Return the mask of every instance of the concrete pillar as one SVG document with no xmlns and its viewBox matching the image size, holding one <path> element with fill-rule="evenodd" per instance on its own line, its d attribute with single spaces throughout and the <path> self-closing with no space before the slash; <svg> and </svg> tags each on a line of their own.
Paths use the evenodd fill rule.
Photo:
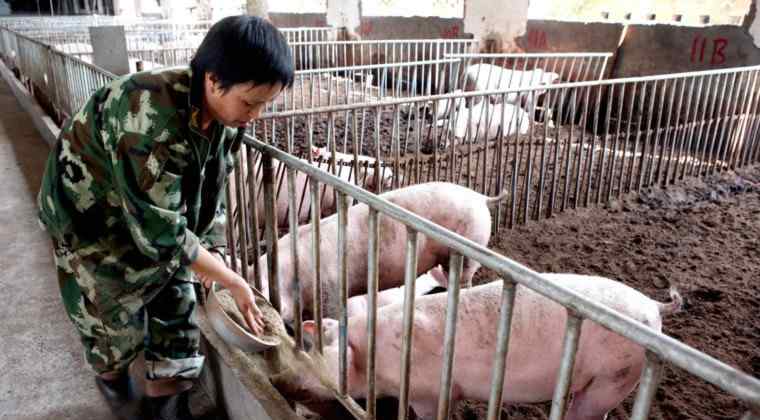
<svg viewBox="0 0 760 420">
<path fill-rule="evenodd" d="M 757 13 L 757 0 L 752 0 L 746 21 L 750 21 L 748 31 L 753 40 L 754 45 L 760 49 L 760 13 Z"/>
<path fill-rule="evenodd" d="M 522 36 L 526 31 L 529 0 L 465 0 L 464 32 L 473 34 L 475 38 L 483 40 L 483 44 L 490 47 L 495 52 L 506 52 L 518 50 L 515 38 Z"/>
<path fill-rule="evenodd" d="M 127 46 L 125 34 L 123 26 L 98 26 L 89 28 L 93 51 L 93 64 L 109 71 L 117 75 L 123 75 L 130 72 L 127 50 Z"/>
<path fill-rule="evenodd" d="M 357 29 L 360 25 L 360 11 L 359 0 L 327 0 L 327 11 L 326 18 L 327 24 L 333 27 L 344 27 L 350 30 Z"/>
<path fill-rule="evenodd" d="M 192 20 L 192 17 L 190 13 L 190 8 L 194 6 L 187 0 L 165 0 L 160 3 L 163 10 L 163 16 L 168 19 L 177 21 L 186 20 Z"/>
<path fill-rule="evenodd" d="M 256 16 L 264 18 L 267 18 L 269 9 L 268 4 L 268 0 L 246 0 L 246 8 L 247 14 Z"/>
<path fill-rule="evenodd" d="M 132 17 L 136 15 L 137 5 L 135 0 L 113 0 L 114 14 L 118 16 L 123 16 Z"/>
</svg>

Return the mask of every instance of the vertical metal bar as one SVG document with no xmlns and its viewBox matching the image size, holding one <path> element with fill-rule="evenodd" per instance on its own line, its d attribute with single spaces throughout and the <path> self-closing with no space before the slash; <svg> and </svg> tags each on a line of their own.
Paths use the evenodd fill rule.
<svg viewBox="0 0 760 420">
<path fill-rule="evenodd" d="M 637 83 L 633 83 L 631 96 L 628 109 L 630 114 L 626 126 L 626 132 L 624 140 L 621 144 L 622 153 L 622 157 L 620 165 L 620 170 L 618 182 L 618 199 L 623 194 L 624 188 L 624 181 L 626 161 L 626 157 L 628 153 L 631 129 L 631 125 L 633 120 L 633 112 L 638 84 Z"/>
<path fill-rule="evenodd" d="M 509 135 L 502 135 L 497 140 L 495 156 L 495 163 L 492 167 L 492 173 L 495 167 L 496 176 L 495 179 L 496 187 L 495 189 L 498 195 L 504 188 L 504 176 L 503 172 L 504 168 L 504 153 L 508 151 L 508 147 L 505 147 L 506 139 L 510 137 Z M 495 232 L 498 232 L 503 220 L 502 203 L 498 203 L 495 209 L 494 220 L 494 224 Z M 505 106 L 502 106 L 502 130 L 505 123 Z M 506 94 L 501 94 L 500 99 L 502 104 L 506 104 Z M 519 127 L 515 134 L 515 139 L 519 134 Z M 512 115 L 510 121 L 514 122 L 514 115 Z M 512 114 L 516 114 L 517 108 Z"/>
<path fill-rule="evenodd" d="M 646 357 L 646 361 L 633 407 L 632 411 L 631 420 L 645 420 L 649 418 L 649 413 L 663 370 L 663 364 L 654 353 L 647 352 Z"/>
<path fill-rule="evenodd" d="M 290 231 L 290 241 L 291 263 L 293 267 L 293 291 L 287 291 L 292 294 L 293 302 L 294 328 L 295 332 L 294 337 L 297 351 L 303 349 L 302 330 L 302 299 L 301 284 L 298 267 L 300 268 L 297 244 L 298 234 L 298 212 L 296 198 L 296 170 L 290 167 L 287 169 L 288 187 L 288 199 L 290 211 L 289 223 Z"/>
<path fill-rule="evenodd" d="M 278 259 L 277 236 L 277 217 L 275 211 L 274 178 L 273 160 L 271 156 L 262 152 L 262 179 L 264 190 L 265 228 L 267 255 L 269 300 L 272 304 L 273 308 L 279 312 L 281 309 L 281 303 L 278 278 Z"/>
<path fill-rule="evenodd" d="M 532 187 L 533 157 L 533 142 L 534 124 L 533 120 L 535 113 L 535 96 L 531 100 L 530 110 L 528 110 L 529 114 L 529 128 L 528 137 L 525 141 L 528 149 L 527 153 L 526 162 L 527 163 L 525 181 L 523 195 L 523 223 L 526 225 L 529 217 L 530 199 L 530 195 Z"/>
<path fill-rule="evenodd" d="M 402 351 L 401 362 L 401 381 L 399 395 L 399 405 L 398 420 L 406 420 L 408 416 L 408 412 L 410 388 L 411 347 L 413 342 L 414 305 L 415 295 L 414 291 L 417 274 L 417 264 L 418 260 L 417 249 L 418 236 L 415 230 L 408 227 L 405 254 L 405 280 L 404 284 L 405 290 L 403 321 Z"/>
<path fill-rule="evenodd" d="M 700 134 L 697 138 L 699 139 L 697 154 L 697 159 L 693 168 L 692 169 L 696 168 L 696 176 L 700 178 L 706 157 L 709 141 L 708 139 L 711 126 L 711 121 L 704 121 L 708 118 L 711 118 L 714 111 L 714 107 L 718 93 L 718 87 L 719 82 L 712 83 L 716 77 L 711 75 L 711 83 L 705 99 L 705 113 L 701 122 L 700 120 Z M 707 124 L 707 128 L 704 129 L 705 124 Z M 703 129 L 705 130 L 703 134 Z"/>
<path fill-rule="evenodd" d="M 731 136 L 734 131 L 733 128 L 735 118 L 736 106 L 741 100 L 737 95 L 741 92 L 746 100 L 746 89 L 740 88 L 744 81 L 744 77 L 745 73 L 736 72 L 732 78 L 731 87 L 729 88 L 730 96 L 727 113 L 724 117 L 719 138 L 720 140 L 717 152 L 716 163 L 712 170 L 728 169 L 728 163 L 726 160 L 726 156 L 731 145 Z M 736 82 L 737 76 L 741 78 L 737 86 Z M 719 167 L 717 161 L 720 161 L 722 168 Z"/>
<path fill-rule="evenodd" d="M 600 109 L 601 105 L 602 87 L 600 84 L 597 88 L 592 131 L 590 139 L 587 168 L 587 179 L 586 192 L 584 196 L 584 207 L 588 207 L 592 191 L 594 167 L 594 157 L 598 130 Z M 601 180 L 597 180 L 597 193 L 601 187 Z M 595 66 L 595 71 L 599 64 L 597 60 Z M 603 149 L 601 153 L 604 153 Z"/>
<path fill-rule="evenodd" d="M 635 164 L 637 159 L 636 156 L 639 153 L 638 146 L 641 135 L 642 129 L 641 129 L 644 112 L 644 104 L 646 100 L 646 90 L 647 82 L 644 82 L 641 97 L 638 103 L 638 113 L 639 115 L 637 123 L 636 134 L 633 153 L 630 162 L 630 171 L 627 190 L 631 191 L 633 188 L 634 173 L 636 169 Z M 643 162 L 644 152 L 646 145 L 642 146 L 641 158 L 639 165 L 638 172 L 641 173 L 641 166 Z"/>
<path fill-rule="evenodd" d="M 348 239 L 347 234 L 348 212 L 348 203 L 347 198 L 343 192 L 336 191 L 336 202 L 338 213 L 338 260 L 339 282 L 339 301 L 340 299 L 339 312 L 339 390 L 340 394 L 345 396 L 347 393 L 348 371 L 347 360 L 347 326 L 348 319 L 347 310 L 348 288 L 348 272 L 347 268 L 348 260 Z"/>
<path fill-rule="evenodd" d="M 690 157 L 688 164 L 688 171 L 685 164 L 679 179 L 683 179 L 685 175 L 691 176 L 693 172 L 692 172 L 697 159 L 697 153 L 695 149 L 699 144 L 701 136 L 699 134 L 696 138 L 696 143 L 694 142 L 695 138 L 694 136 L 698 123 L 700 126 L 700 134 L 701 130 L 702 120 L 699 119 L 698 114 L 701 106 L 702 110 L 702 118 L 703 120 L 706 106 L 702 105 L 702 95 L 705 76 L 703 74 L 700 79 L 695 102 L 694 116 L 695 118 L 694 122 L 690 124 L 689 136 L 687 150 Z M 713 76 L 710 76 L 707 89 L 709 96 L 710 84 Z"/>
<path fill-rule="evenodd" d="M 437 420 L 448 420 L 449 414 L 453 373 L 454 351 L 458 313 L 460 284 L 460 278 L 463 267 L 463 257 L 452 252 L 450 255 L 448 284 L 449 288 L 447 303 L 446 323 L 444 341 L 443 365 L 441 375 L 439 395 L 437 411 Z"/>
<path fill-rule="evenodd" d="M 686 165 L 686 160 L 684 154 L 684 147 L 686 144 L 688 134 L 690 127 L 689 119 L 691 115 L 691 108 L 696 78 L 694 77 L 688 77 L 690 78 L 684 80 L 684 89 L 686 89 L 686 80 L 689 81 L 688 93 L 686 101 L 686 110 L 683 119 L 683 124 L 679 141 L 679 145 L 677 153 L 673 176 L 673 183 L 679 178 L 679 166 L 681 173 Z"/>
<path fill-rule="evenodd" d="M 235 238 L 234 233 L 231 227 L 225 231 L 226 233 L 231 263 L 231 267 L 230 267 L 233 271 L 237 272 L 237 266 L 236 249 Z M 231 200 L 231 191 L 230 193 L 231 186 L 227 183 L 225 190 L 225 198 L 228 204 Z M 227 206 L 226 212 L 227 214 L 227 220 L 234 220 L 233 213 L 231 206 Z"/>
<path fill-rule="evenodd" d="M 682 79 L 681 87 L 679 97 L 674 114 L 674 120 L 671 124 L 670 120 L 667 122 L 669 123 L 668 128 L 672 133 L 666 132 L 666 138 L 670 138 L 670 146 L 664 170 L 663 186 L 668 183 L 670 168 L 675 152 L 675 147 L 677 140 L 678 127 L 681 116 L 681 108 L 686 87 L 686 79 Z M 678 86 L 678 81 L 675 81 L 674 93 Z M 677 165 L 677 161 L 676 163 L 673 165 Z"/>
<path fill-rule="evenodd" d="M 601 152 L 597 182 L 598 183 L 596 192 L 595 203 L 599 206 L 602 191 L 604 186 L 605 162 L 605 158 L 609 151 L 607 151 L 609 134 L 610 131 L 611 111 L 613 107 L 613 101 L 616 84 L 610 84 L 606 104 L 606 112 L 603 126 L 604 134 L 602 139 Z M 612 161 L 615 158 L 614 153 L 610 153 Z M 608 178 L 607 185 L 611 184 L 612 180 Z"/>
<path fill-rule="evenodd" d="M 551 406 L 550 420 L 562 420 L 567 406 L 568 401 L 573 369 L 582 325 L 582 319 L 568 310 L 565 335 L 562 355 L 557 382 L 555 389 Z"/>
<path fill-rule="evenodd" d="M 570 103 L 571 110 L 569 136 L 565 152 L 564 173 L 564 186 L 562 196 L 561 211 L 564 211 L 567 205 L 568 198 L 568 194 L 570 187 L 570 173 L 571 151 L 573 147 L 573 134 L 575 123 L 575 115 L 577 100 L 577 88 L 572 90 L 572 97 Z"/>
<path fill-rule="evenodd" d="M 248 255 L 247 218 L 245 190 L 243 172 L 243 147 L 238 153 L 238 160 L 239 164 L 235 171 L 235 184 L 237 209 L 238 215 L 238 227 L 241 267 L 241 276 L 248 281 Z M 229 228 L 233 226 L 233 221 L 230 221 Z M 233 259 L 237 257 L 233 255 Z"/>
<path fill-rule="evenodd" d="M 711 154 L 712 156 L 712 161 L 708 169 L 709 173 L 714 173 L 718 168 L 720 158 L 721 159 L 725 130 L 728 124 L 726 120 L 731 119 L 731 115 L 733 112 L 733 104 L 735 101 L 735 95 L 738 89 L 734 89 L 738 72 L 734 72 L 732 75 L 729 89 L 722 91 L 728 93 L 728 98 L 721 96 L 720 100 L 721 104 L 720 110 L 716 118 L 716 124 L 715 133 L 717 137 L 714 138 Z M 720 126 L 720 131 L 718 135 L 718 126 Z M 725 78 L 729 78 L 727 74 Z"/>
<path fill-rule="evenodd" d="M 511 329 L 512 318 L 516 293 L 516 284 L 510 279 L 504 278 L 502 281 L 502 296 L 500 310 L 500 315 L 497 334 L 497 347 L 494 356 L 491 386 L 487 415 L 487 420 L 499 420 L 501 412 L 505 373 Z"/>
<path fill-rule="evenodd" d="M 556 197 L 558 189 L 559 189 L 558 184 L 560 178 L 558 175 L 560 172 L 560 163 L 559 158 L 561 137 L 560 139 L 563 110 L 567 89 L 562 89 L 560 95 L 558 102 L 558 110 L 557 114 L 559 117 L 555 124 L 555 136 L 554 159 L 552 173 L 552 180 L 550 194 L 550 202 L 547 211 L 547 217 L 551 217 L 556 207 Z M 565 146 L 570 147 L 569 142 Z"/>
<path fill-rule="evenodd" d="M 581 116 L 579 127 L 581 132 L 578 146 L 575 153 L 576 159 L 574 166 L 574 183 L 575 185 L 573 199 L 573 208 L 577 208 L 581 192 L 580 188 L 582 183 L 583 151 L 585 144 L 585 135 L 587 130 L 588 106 L 591 87 L 585 87 L 585 97 L 583 101 L 583 109 Z"/>
<path fill-rule="evenodd" d="M 745 115 L 755 93 L 750 86 L 752 83 L 753 73 L 747 72 L 743 76 L 746 85 L 740 90 L 743 92 L 750 92 L 749 96 L 745 94 L 740 106 L 735 111 L 739 114 L 735 115 L 736 122 L 735 127 L 728 135 L 730 142 L 727 148 L 727 155 L 725 158 L 729 169 L 735 169 L 738 158 L 743 145 L 742 138 L 745 132 L 746 124 L 746 120 Z"/>
<path fill-rule="evenodd" d="M 367 344 L 368 348 L 367 363 L 367 420 L 375 419 L 377 406 L 376 397 L 376 377 L 375 373 L 376 365 L 376 344 L 377 322 L 377 300 L 379 273 L 379 214 L 377 210 L 370 207 L 368 217 L 368 228 L 369 232 L 368 245 L 368 287 L 367 299 L 368 303 L 367 324 Z"/>
</svg>

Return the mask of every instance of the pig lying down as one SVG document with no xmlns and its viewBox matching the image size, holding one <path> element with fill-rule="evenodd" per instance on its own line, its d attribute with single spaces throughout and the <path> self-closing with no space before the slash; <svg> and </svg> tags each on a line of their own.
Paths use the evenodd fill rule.
<svg viewBox="0 0 760 420">
<path fill-rule="evenodd" d="M 384 193 L 381 197 L 421 217 L 425 218 L 478 244 L 485 246 L 490 238 L 492 221 L 489 206 L 504 198 L 505 194 L 492 198 L 455 184 L 437 182 L 416 185 Z M 297 266 L 291 259 L 291 234 L 284 235 L 277 243 L 278 259 L 277 273 L 281 299 L 281 314 L 284 321 L 288 324 L 294 320 L 293 309 L 295 278 L 297 272 L 301 286 L 301 300 L 305 319 L 313 319 L 313 287 L 315 280 L 312 258 L 312 229 L 310 225 L 303 225 L 297 231 L 297 248 L 299 260 Z M 346 230 L 348 239 L 348 296 L 365 294 L 367 290 L 368 254 L 368 219 L 369 209 L 366 204 L 360 204 L 349 208 Z M 405 246 L 407 235 L 406 226 L 386 216 L 379 216 L 379 290 L 397 287 L 404 283 Z M 338 214 L 320 220 L 320 274 L 323 290 L 323 312 L 326 317 L 337 317 L 339 305 L 338 228 Z M 448 267 L 450 252 L 447 247 L 419 234 L 417 252 L 418 257 L 417 276 L 438 265 Z M 463 283 L 469 283 L 480 265 L 476 261 L 465 258 L 461 279 Z M 264 294 L 268 295 L 267 270 L 261 270 L 261 280 Z M 259 261 L 261 267 L 265 267 L 267 258 L 264 254 Z"/>
<path fill-rule="evenodd" d="M 522 286 L 517 286 L 502 398 L 505 403 L 536 403 L 552 400 L 560 365 L 567 313 L 562 306 Z M 636 386 L 645 363 L 645 351 L 639 345 L 586 319 L 583 323 L 570 390 L 573 396 L 564 420 L 603 420 L 608 412 L 620 404 Z M 466 399 L 488 401 L 491 381 L 503 283 L 498 281 L 461 290 L 454 359 L 452 401 Z M 411 349 L 410 404 L 418 416 L 430 420 L 436 412 L 442 366 L 447 293 L 417 297 L 414 308 L 413 344 Z M 683 301 L 676 291 L 671 292 L 672 303 L 660 303 L 619 282 L 601 277 L 567 274 L 543 274 L 545 278 L 661 332 L 662 316 L 679 311 Z M 377 397 L 399 396 L 402 345 L 403 301 L 379 308 L 377 320 Z M 365 364 L 367 357 L 366 315 L 359 314 L 348 319 L 348 391 L 353 398 L 365 398 L 368 391 Z M 338 321 L 325 319 L 324 367 L 328 376 L 338 382 Z M 312 401 L 331 399 L 332 395 L 314 376 L 301 376 L 285 388 Z M 315 322 L 305 321 L 304 332 L 314 334 Z"/>
<path fill-rule="evenodd" d="M 437 120 L 436 125 L 447 131 L 452 131 L 453 136 L 458 139 L 460 143 L 495 139 L 499 137 L 507 137 L 516 134 L 527 134 L 530 127 L 530 115 L 518 106 L 505 103 L 490 104 L 486 101 L 482 101 L 471 107 L 460 107 L 457 113 L 451 115 L 450 119 Z"/>
</svg>

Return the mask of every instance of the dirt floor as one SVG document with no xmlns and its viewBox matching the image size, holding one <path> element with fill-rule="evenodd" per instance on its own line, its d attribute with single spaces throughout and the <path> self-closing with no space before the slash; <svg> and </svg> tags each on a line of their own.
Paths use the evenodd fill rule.
<svg viewBox="0 0 760 420">
<path fill-rule="evenodd" d="M 658 300 L 667 300 L 667 290 L 672 285 L 678 288 L 685 300 L 684 311 L 665 319 L 663 332 L 755 377 L 760 377 L 760 325 L 757 321 L 757 308 L 760 301 L 760 245 L 760 167 L 756 166 L 748 169 L 711 176 L 703 180 L 690 180 L 667 189 L 646 190 L 638 197 L 627 197 L 605 209 L 583 209 L 565 212 L 546 220 L 502 231 L 492 239 L 491 248 L 540 272 L 566 272 L 601 275 L 619 280 Z M 743 413 L 743 405 L 724 392 L 676 368 L 667 367 L 650 418 L 667 420 L 686 419 L 736 419 Z M 539 419 L 548 413 L 548 405 L 530 406 L 509 406 L 505 411 L 511 420 Z M 466 402 L 457 407 L 454 418 L 460 420 L 485 418 L 486 404 Z M 495 277 L 484 268 L 475 276 L 480 283 Z M 610 415 L 609 419 L 628 419 L 617 410 Z M 625 413 L 630 413 L 633 395 L 624 404 Z"/>
</svg>

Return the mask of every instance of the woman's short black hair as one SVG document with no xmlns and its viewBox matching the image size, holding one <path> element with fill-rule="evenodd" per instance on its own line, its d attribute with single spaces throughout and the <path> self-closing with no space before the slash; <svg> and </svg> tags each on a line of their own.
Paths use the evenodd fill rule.
<svg viewBox="0 0 760 420">
<path fill-rule="evenodd" d="M 294 65 L 290 48 L 283 34 L 269 22 L 256 16 L 243 15 L 226 17 L 214 24 L 207 33 L 191 62 L 194 79 L 204 77 L 206 72 L 212 73 L 218 78 L 221 88 L 225 90 L 238 83 L 271 84 L 279 82 L 285 87 L 291 86 L 294 78 Z"/>
</svg>

